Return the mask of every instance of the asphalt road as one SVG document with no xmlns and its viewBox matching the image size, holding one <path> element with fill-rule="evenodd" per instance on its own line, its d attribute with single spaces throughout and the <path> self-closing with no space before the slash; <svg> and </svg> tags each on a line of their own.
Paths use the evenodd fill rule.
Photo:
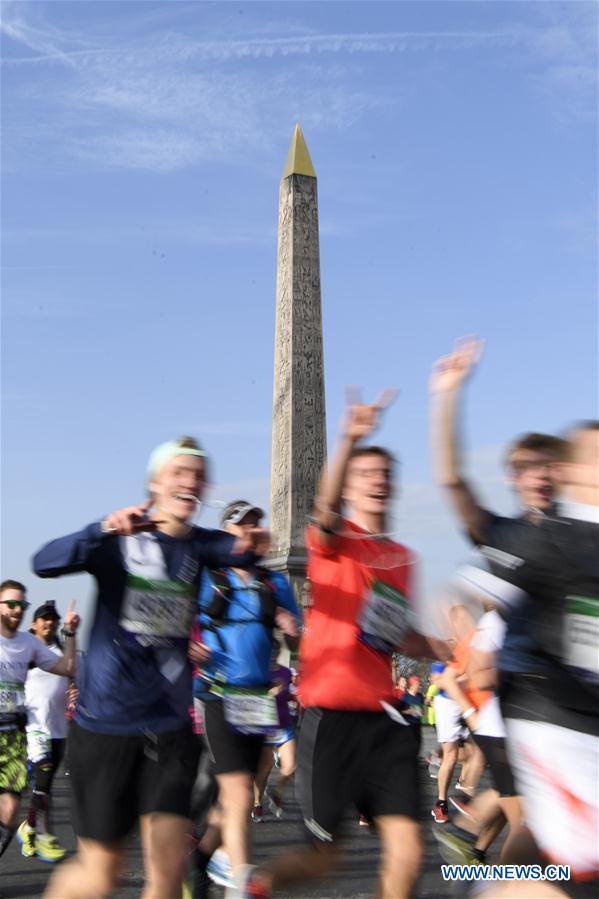
<svg viewBox="0 0 599 899">
<path fill-rule="evenodd" d="M 297 899 L 365 899 L 374 895 L 378 857 L 378 841 L 375 833 L 358 825 L 357 816 L 351 813 L 346 821 L 347 841 L 342 863 L 334 879 L 301 885 L 292 892 L 276 894 L 282 898 L 293 897 Z M 436 799 L 436 781 L 429 778 L 425 764 L 421 770 L 423 800 L 421 814 L 425 844 L 425 862 L 417 894 L 420 899 L 452 899 L 466 895 L 465 885 L 449 885 L 442 880 L 439 867 L 440 861 L 436 842 L 432 836 L 430 810 Z M 36 859 L 25 859 L 20 854 L 20 848 L 15 839 L 0 863 L 0 889 L 3 899 L 35 899 L 41 895 L 53 867 Z M 255 841 L 255 859 L 259 862 L 302 841 L 303 832 L 299 811 L 290 789 L 285 816 L 279 821 L 268 818 L 262 823 L 252 825 Z M 70 823 L 69 806 L 69 780 L 60 773 L 55 783 L 54 796 L 54 810 L 55 832 L 61 843 L 74 852 L 75 840 Z M 140 894 L 143 883 L 143 867 L 139 841 L 136 835 L 131 841 L 126 870 L 121 885 L 115 895 L 121 899 L 133 899 Z M 434 735 L 429 728 L 424 728 L 422 754 L 426 754 L 434 744 Z M 221 899 L 223 891 L 215 886 L 211 892 L 211 899 Z"/>
</svg>

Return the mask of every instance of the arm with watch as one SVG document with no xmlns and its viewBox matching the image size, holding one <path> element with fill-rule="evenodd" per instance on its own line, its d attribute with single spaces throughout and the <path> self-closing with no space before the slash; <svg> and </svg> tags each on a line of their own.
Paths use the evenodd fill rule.
<svg viewBox="0 0 599 899">
<path fill-rule="evenodd" d="M 75 602 L 73 599 L 69 604 L 61 631 L 61 635 L 64 640 L 64 649 L 62 657 L 52 670 L 51 673 L 62 676 L 74 678 L 76 671 L 76 633 L 80 624 L 80 616 L 74 612 Z"/>
<path fill-rule="evenodd" d="M 64 641 L 63 657 L 58 657 L 55 651 L 42 642 L 31 635 L 32 652 L 31 663 L 46 672 L 70 678 L 74 678 L 76 667 L 76 632 L 80 624 L 80 617 L 74 611 L 76 601 L 72 600 L 68 608 L 61 633 Z"/>
</svg>

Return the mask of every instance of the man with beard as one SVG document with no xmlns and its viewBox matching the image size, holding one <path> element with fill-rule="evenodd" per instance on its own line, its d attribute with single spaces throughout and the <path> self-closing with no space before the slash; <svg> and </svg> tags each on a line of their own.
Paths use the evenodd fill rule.
<svg viewBox="0 0 599 899">
<path fill-rule="evenodd" d="M 25 701 L 25 683 L 29 667 L 32 663 L 45 671 L 70 678 L 75 674 L 76 652 L 75 634 L 80 622 L 79 616 L 75 614 L 71 606 L 66 616 L 63 632 L 66 644 L 64 655 L 60 658 L 48 647 L 30 633 L 18 632 L 25 611 L 29 605 L 24 584 L 14 580 L 6 580 L 0 584 L 0 856 L 5 852 L 15 832 L 21 801 L 21 795 L 27 784 L 27 749 L 25 733 L 26 712 Z"/>
</svg>

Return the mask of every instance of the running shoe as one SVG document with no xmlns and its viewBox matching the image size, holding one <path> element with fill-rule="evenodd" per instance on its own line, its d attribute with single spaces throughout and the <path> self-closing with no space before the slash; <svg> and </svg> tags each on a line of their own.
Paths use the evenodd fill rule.
<svg viewBox="0 0 599 899">
<path fill-rule="evenodd" d="M 66 854 L 67 850 L 59 844 L 55 836 L 51 834 L 48 833 L 44 834 L 37 834 L 35 849 L 36 854 L 39 859 L 46 862 L 53 863 L 57 862 L 63 859 Z"/>
<path fill-rule="evenodd" d="M 225 851 L 221 849 L 217 849 L 210 858 L 206 868 L 206 872 L 209 878 L 215 883 L 226 888 L 235 888 L 236 884 L 234 879 L 229 857 Z"/>
<path fill-rule="evenodd" d="M 241 893 L 242 899 L 271 899 L 273 893 L 264 876 L 256 866 L 250 868 L 246 874 Z"/>
<path fill-rule="evenodd" d="M 446 802 L 443 803 L 437 802 L 431 811 L 431 814 L 434 819 L 436 823 L 441 824 L 447 823 L 449 819 Z"/>
<path fill-rule="evenodd" d="M 455 786 L 455 789 L 461 792 L 467 796 L 472 797 L 474 793 L 474 788 L 470 787 L 467 787 L 460 782 L 462 781 L 458 781 Z"/>
<path fill-rule="evenodd" d="M 472 798 L 468 794 L 464 794 L 460 797 L 450 796 L 449 801 L 456 810 L 468 818 L 473 821 L 476 820 L 469 807 Z"/>
<path fill-rule="evenodd" d="M 428 765 L 428 774 L 431 779 L 438 779 L 438 773 L 441 763 L 441 758 L 437 753 L 433 752 L 426 756 L 425 761 Z"/>
<path fill-rule="evenodd" d="M 21 846 L 21 855 L 27 858 L 34 857 L 36 850 L 36 830 L 28 824 L 27 820 L 24 820 L 18 828 L 16 834 L 17 839 Z"/>
<path fill-rule="evenodd" d="M 252 821 L 258 823 L 263 822 L 263 805 L 254 805 L 251 815 Z"/>
<path fill-rule="evenodd" d="M 359 818 L 359 825 L 368 827 L 370 826 L 370 822 L 368 820 L 364 815 L 360 815 Z"/>
<path fill-rule="evenodd" d="M 448 863 L 474 865 L 481 864 L 480 860 L 475 854 L 473 845 L 463 838 L 445 829 L 433 827 L 433 834 L 439 845 L 439 851 L 444 861 Z"/>
<path fill-rule="evenodd" d="M 283 814 L 283 808 L 282 799 L 280 795 L 274 791 L 272 792 L 266 791 L 265 796 L 269 809 L 276 819 L 280 819 Z"/>
</svg>

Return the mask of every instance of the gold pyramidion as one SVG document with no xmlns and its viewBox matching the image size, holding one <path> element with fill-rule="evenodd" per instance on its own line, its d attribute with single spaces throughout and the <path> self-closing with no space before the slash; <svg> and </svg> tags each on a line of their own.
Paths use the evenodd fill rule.
<svg viewBox="0 0 599 899">
<path fill-rule="evenodd" d="M 294 174 L 302 175 L 316 178 L 316 174 L 299 123 L 295 127 L 282 179 Z"/>
</svg>

